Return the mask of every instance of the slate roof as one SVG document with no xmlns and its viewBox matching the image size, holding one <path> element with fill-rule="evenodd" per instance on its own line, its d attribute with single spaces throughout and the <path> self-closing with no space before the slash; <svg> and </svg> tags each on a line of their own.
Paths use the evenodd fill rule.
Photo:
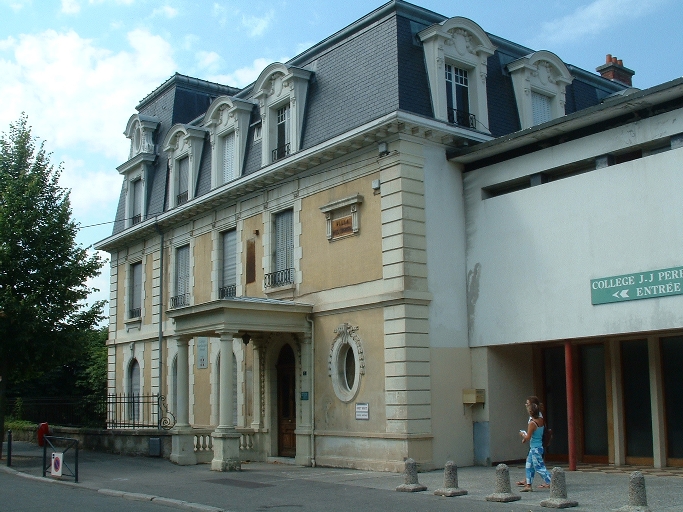
<svg viewBox="0 0 683 512">
<path fill-rule="evenodd" d="M 290 60 L 287 64 L 304 68 L 313 72 L 309 85 L 301 147 L 307 149 L 397 110 L 434 118 L 423 49 L 416 33 L 431 25 L 443 21 L 447 17 L 401 0 L 393 0 Z M 154 116 L 161 121 L 154 141 L 158 145 L 175 123 L 199 123 L 212 101 L 220 95 L 232 95 L 244 99 L 251 99 L 253 85 L 240 89 L 176 74 L 142 100 L 136 108 L 142 114 Z M 521 129 L 511 78 L 505 66 L 509 63 L 530 54 L 533 50 L 487 33 L 497 50 L 488 59 L 487 90 L 490 133 L 497 138 Z M 575 80 L 566 89 L 566 114 L 599 104 L 602 99 L 624 87 L 587 71 L 567 65 Z M 167 188 L 167 159 L 161 156 L 156 159 L 147 189 L 147 218 L 168 209 Z M 256 105 L 252 114 L 244 165 L 243 174 L 250 174 L 261 169 L 261 141 L 253 141 L 254 126 L 261 119 Z M 206 140 L 196 184 L 196 196 L 206 194 L 210 188 L 211 150 Z M 122 188 L 113 235 L 124 229 L 125 200 Z"/>
</svg>

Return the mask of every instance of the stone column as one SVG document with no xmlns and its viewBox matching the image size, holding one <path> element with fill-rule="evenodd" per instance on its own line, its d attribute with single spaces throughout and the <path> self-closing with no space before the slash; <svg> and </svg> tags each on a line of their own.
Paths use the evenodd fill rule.
<svg viewBox="0 0 683 512">
<path fill-rule="evenodd" d="M 311 466 L 312 450 L 312 419 L 313 409 L 311 400 L 312 396 L 312 387 L 311 385 L 313 373 L 312 360 L 312 338 L 310 333 L 305 333 L 301 335 L 299 345 L 301 353 L 300 384 L 299 396 L 297 402 L 299 413 L 297 420 L 297 427 L 295 431 L 297 440 L 296 445 L 296 453 L 295 460 L 296 464 L 304 466 Z"/>
<path fill-rule="evenodd" d="M 262 347 L 263 341 L 260 339 L 252 338 L 251 342 L 252 348 L 253 361 L 252 380 L 253 388 L 252 392 L 253 412 L 251 427 L 256 432 L 260 431 L 263 427 L 263 419 L 261 415 L 261 409 L 262 405 L 261 400 L 262 393 L 261 384 Z"/>
<path fill-rule="evenodd" d="M 194 449 L 194 435 L 191 427 L 189 423 L 189 372 L 188 349 L 188 339 L 185 338 L 175 337 L 177 345 L 177 421 L 176 425 L 172 431 L 172 450 L 170 458 L 171 461 L 180 465 L 193 465 L 197 463 L 196 456 Z"/>
<path fill-rule="evenodd" d="M 234 429 L 233 408 L 233 368 L 232 364 L 233 354 L 233 341 L 234 333 L 220 333 L 220 344 L 221 348 L 220 355 L 220 402 L 219 425 L 213 433 L 214 457 L 212 461 L 211 469 L 215 471 L 224 471 L 239 470 L 241 467 L 239 453 L 239 446 L 240 434 Z"/>
</svg>

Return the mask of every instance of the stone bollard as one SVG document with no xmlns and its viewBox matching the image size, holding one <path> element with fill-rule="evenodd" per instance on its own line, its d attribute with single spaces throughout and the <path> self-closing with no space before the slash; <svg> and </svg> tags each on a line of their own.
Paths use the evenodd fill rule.
<svg viewBox="0 0 683 512">
<path fill-rule="evenodd" d="M 643 473 L 636 471 L 631 474 L 629 480 L 629 505 L 619 508 L 618 511 L 629 512 L 650 512 L 650 508 L 648 507 L 647 502 L 645 483 Z"/>
<path fill-rule="evenodd" d="M 427 490 L 427 486 L 419 484 L 417 473 L 417 464 L 411 457 L 405 460 L 404 480 L 404 484 L 397 486 L 395 491 L 408 492 L 418 492 Z"/>
<path fill-rule="evenodd" d="M 457 465 L 452 461 L 448 461 L 445 466 L 444 471 L 444 487 L 434 491 L 435 495 L 450 497 L 457 496 L 466 495 L 468 491 L 458 488 Z"/>
<path fill-rule="evenodd" d="M 566 482 L 564 470 L 559 467 L 555 467 L 552 471 L 550 487 L 550 498 L 541 501 L 540 505 L 543 507 L 552 508 L 566 508 L 578 506 L 578 501 L 567 500 Z"/>
<path fill-rule="evenodd" d="M 510 479 L 508 466 L 505 464 L 499 464 L 496 468 L 496 485 L 494 493 L 485 497 L 486 501 L 503 502 L 508 502 L 520 500 L 522 496 L 511 493 Z"/>
</svg>

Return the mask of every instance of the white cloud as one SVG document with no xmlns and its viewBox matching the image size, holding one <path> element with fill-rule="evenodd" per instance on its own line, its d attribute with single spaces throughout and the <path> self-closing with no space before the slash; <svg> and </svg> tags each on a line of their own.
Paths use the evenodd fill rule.
<svg viewBox="0 0 683 512">
<path fill-rule="evenodd" d="M 243 15 L 242 18 L 242 25 L 249 31 L 249 35 L 253 37 L 262 35 L 268 27 L 270 23 L 274 17 L 274 11 L 270 10 L 264 17 L 260 17 Z"/>
<path fill-rule="evenodd" d="M 570 14 L 561 18 L 542 23 L 540 32 L 534 39 L 534 46 L 553 44 L 557 44 L 575 41 L 601 33 L 609 26 L 613 27 L 615 22 L 621 24 L 630 19 L 636 19 L 650 12 L 663 1 L 661 0 L 595 0 L 588 4 L 577 8 Z"/>
<path fill-rule="evenodd" d="M 81 219 L 96 218 L 101 218 L 102 212 L 102 205 L 117 201 L 120 193 L 122 178 L 118 173 L 110 169 L 94 170 L 87 168 L 85 161 L 68 155 L 62 155 L 63 170 L 59 180 L 60 186 L 71 190 L 70 199 L 73 210 L 74 217 Z"/>
<path fill-rule="evenodd" d="M 197 64 L 199 68 L 211 71 L 216 69 L 222 60 L 222 59 L 218 53 L 211 51 L 210 52 L 204 51 L 200 51 L 196 53 Z"/>
<path fill-rule="evenodd" d="M 68 14 L 75 14 L 80 12 L 80 5 L 77 0 L 61 0 L 61 12 Z"/>
<path fill-rule="evenodd" d="M 171 19 L 178 15 L 178 10 L 168 5 L 166 5 L 156 9 L 152 12 L 152 17 L 165 17 Z"/>
<path fill-rule="evenodd" d="M 31 0 L 5 0 L 1 3 L 4 3 L 8 5 L 14 12 L 18 12 L 26 5 L 32 4 Z"/>
<path fill-rule="evenodd" d="M 211 13 L 212 17 L 216 18 L 220 26 L 222 27 L 226 25 L 228 20 L 228 13 L 226 8 L 218 3 L 214 3 L 212 7 Z"/>
<path fill-rule="evenodd" d="M 256 80 L 263 69 L 274 61 L 263 58 L 259 58 L 253 61 L 252 65 L 238 69 L 231 73 L 211 76 L 206 78 L 207 80 L 232 86 L 240 87 L 240 88 L 250 84 Z M 279 62 L 286 62 L 290 58 L 284 57 L 279 60 Z"/>
<path fill-rule="evenodd" d="M 128 142 L 121 134 L 138 101 L 171 75 L 176 67 L 169 42 L 144 30 L 135 30 L 127 34 L 130 50 L 116 53 L 104 48 L 95 46 L 90 40 L 81 38 L 75 31 L 61 32 L 50 30 L 37 34 L 24 34 L 15 39 L 0 40 L 0 47 L 5 49 L 0 55 L 0 95 L 4 100 L 0 105 L 0 126 L 5 127 L 17 119 L 22 111 L 26 112 L 35 134 L 47 140 L 48 148 L 85 150 L 122 161 L 127 157 Z"/>
<path fill-rule="evenodd" d="M 183 37 L 182 41 L 181 48 L 187 51 L 191 50 L 194 46 L 194 45 L 200 41 L 200 37 L 193 34 L 188 34 Z"/>
</svg>

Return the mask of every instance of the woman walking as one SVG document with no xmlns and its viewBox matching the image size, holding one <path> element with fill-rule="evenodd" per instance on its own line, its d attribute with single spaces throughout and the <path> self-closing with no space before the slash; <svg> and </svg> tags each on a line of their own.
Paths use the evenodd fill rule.
<svg viewBox="0 0 683 512">
<path fill-rule="evenodd" d="M 542 488 L 549 488 L 551 477 L 543 461 L 543 434 L 545 427 L 545 421 L 540 412 L 540 402 L 538 398 L 534 396 L 529 396 L 525 404 L 529 417 L 528 426 L 526 431 L 520 430 L 520 435 L 523 443 L 529 442 L 530 446 L 529 453 L 526 462 L 526 480 L 521 482 L 517 482 L 518 485 L 524 485 L 520 492 L 528 492 L 532 491 L 532 485 L 535 474 L 538 473 L 545 482 L 537 487 Z"/>
</svg>

